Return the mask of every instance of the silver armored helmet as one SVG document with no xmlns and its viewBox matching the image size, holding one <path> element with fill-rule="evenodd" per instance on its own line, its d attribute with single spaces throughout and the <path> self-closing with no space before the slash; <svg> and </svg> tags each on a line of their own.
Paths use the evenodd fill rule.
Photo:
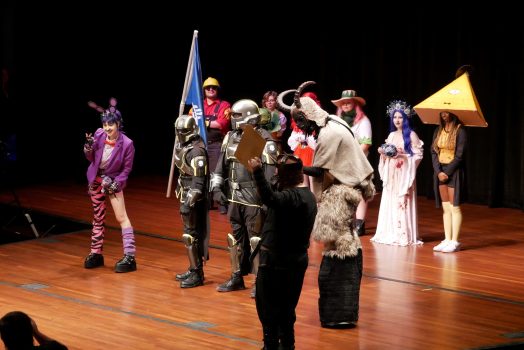
<svg viewBox="0 0 524 350">
<path fill-rule="evenodd" d="M 258 106 L 253 100 L 245 99 L 241 99 L 233 104 L 231 108 L 231 125 L 233 130 L 240 129 L 240 125 L 249 124 L 254 127 L 258 125 L 261 117 Z"/>
<path fill-rule="evenodd" d="M 196 121 L 193 116 L 186 115 L 182 115 L 177 118 L 175 125 L 175 131 L 177 136 L 180 143 L 183 144 L 196 138 L 199 134 L 199 129 Z"/>
</svg>

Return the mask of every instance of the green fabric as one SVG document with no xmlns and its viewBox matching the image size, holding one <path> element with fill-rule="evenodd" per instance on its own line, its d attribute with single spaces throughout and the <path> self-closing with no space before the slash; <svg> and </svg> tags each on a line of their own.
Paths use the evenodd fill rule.
<svg viewBox="0 0 524 350">
<path fill-rule="evenodd" d="M 281 130 L 280 119 L 278 111 L 271 112 L 265 108 L 260 108 L 259 111 L 261 115 L 260 126 L 271 133 L 276 132 Z"/>
<path fill-rule="evenodd" d="M 356 111 L 354 110 L 352 110 L 348 112 L 342 112 L 340 117 L 351 127 L 352 127 L 356 116 Z"/>
<path fill-rule="evenodd" d="M 367 144 L 371 145 L 372 143 L 372 142 L 371 138 L 367 137 L 365 138 L 361 138 L 358 140 L 359 144 Z"/>
<path fill-rule="evenodd" d="M 260 120 L 260 125 L 265 128 L 265 127 L 271 120 L 271 113 L 265 108 L 259 108 L 259 112 L 261 117 Z"/>
</svg>

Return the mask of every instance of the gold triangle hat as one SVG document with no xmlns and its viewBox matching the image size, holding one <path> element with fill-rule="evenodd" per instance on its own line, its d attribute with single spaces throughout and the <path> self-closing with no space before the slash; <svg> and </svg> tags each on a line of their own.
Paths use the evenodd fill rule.
<svg viewBox="0 0 524 350">
<path fill-rule="evenodd" d="M 487 127 L 488 123 L 486 122 L 470 82 L 468 72 L 464 72 L 453 81 L 420 103 L 414 106 L 414 109 L 424 124 L 440 124 L 440 112 L 445 111 L 451 112 L 457 116 L 465 126 Z"/>
</svg>

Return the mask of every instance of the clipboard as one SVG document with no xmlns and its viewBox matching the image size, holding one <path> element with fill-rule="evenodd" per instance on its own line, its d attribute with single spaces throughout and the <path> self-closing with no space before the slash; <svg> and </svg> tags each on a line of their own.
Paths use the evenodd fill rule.
<svg viewBox="0 0 524 350">
<path fill-rule="evenodd" d="M 238 145 L 234 155 L 237 159 L 244 167 L 249 168 L 248 164 L 248 160 L 258 156 L 260 158 L 265 148 L 266 140 L 254 129 L 252 125 L 247 124 L 243 126 L 242 125 L 243 133 L 240 143 Z"/>
</svg>

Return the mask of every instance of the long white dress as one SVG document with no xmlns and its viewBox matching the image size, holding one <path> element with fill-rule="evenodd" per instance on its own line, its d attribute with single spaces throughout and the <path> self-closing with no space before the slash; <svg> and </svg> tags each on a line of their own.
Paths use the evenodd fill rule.
<svg viewBox="0 0 524 350">
<path fill-rule="evenodd" d="M 403 246 L 423 243 L 419 240 L 418 231 L 416 173 L 417 168 L 423 157 L 423 143 L 415 132 L 411 132 L 411 147 L 413 152 L 412 156 L 406 153 L 395 158 L 391 158 L 381 154 L 378 169 L 383 186 L 376 232 L 371 241 L 379 243 Z M 398 130 L 389 134 L 386 143 L 393 144 L 403 152 L 404 144 L 402 135 Z"/>
</svg>

